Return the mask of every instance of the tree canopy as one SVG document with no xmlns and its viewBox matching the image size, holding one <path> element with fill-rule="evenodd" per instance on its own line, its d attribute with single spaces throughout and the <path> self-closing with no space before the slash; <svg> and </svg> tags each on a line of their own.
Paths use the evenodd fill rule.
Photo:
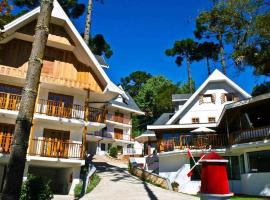
<svg viewBox="0 0 270 200">
<path fill-rule="evenodd" d="M 181 66 L 184 59 L 185 59 L 187 64 L 188 80 L 190 91 L 191 93 L 195 91 L 192 90 L 192 77 L 191 72 L 190 65 L 194 60 L 199 61 L 201 58 L 201 54 L 199 54 L 197 50 L 198 48 L 198 43 L 189 38 L 187 39 L 182 40 L 178 41 L 175 41 L 174 45 L 171 49 L 167 49 L 165 52 L 166 55 L 174 57 L 175 55 L 176 57 L 175 63 L 179 66 Z"/>
<path fill-rule="evenodd" d="M 252 95 L 253 96 L 257 96 L 261 94 L 268 93 L 270 92 L 270 81 L 266 82 L 265 82 L 261 84 L 257 85 L 253 88 Z"/>
<path fill-rule="evenodd" d="M 79 3 L 78 0 L 58 0 L 58 1 L 68 16 L 72 18 L 77 18 L 81 16 L 84 12 L 85 10 L 85 6 L 83 3 Z M 40 0 L 13 0 L 14 5 L 15 5 L 24 9 L 26 8 L 28 9 L 32 9 L 40 5 Z"/>
<path fill-rule="evenodd" d="M 146 72 L 140 71 L 136 71 L 132 73 L 129 76 L 121 78 L 121 83 L 120 83 L 124 90 L 130 94 L 132 98 L 135 98 L 138 94 L 141 88 L 147 81 L 149 79 L 153 76 L 152 75 Z"/>
<path fill-rule="evenodd" d="M 110 58 L 113 54 L 113 50 L 112 52 L 110 45 L 107 42 L 102 34 L 98 34 L 93 37 L 93 39 L 91 36 L 89 42 L 89 46 L 93 53 L 100 56 L 104 55 L 106 58 Z"/>
</svg>

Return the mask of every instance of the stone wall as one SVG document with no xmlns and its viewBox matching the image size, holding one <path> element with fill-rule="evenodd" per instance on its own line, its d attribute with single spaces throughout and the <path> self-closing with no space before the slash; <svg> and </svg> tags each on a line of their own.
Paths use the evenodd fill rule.
<svg viewBox="0 0 270 200">
<path fill-rule="evenodd" d="M 131 167 L 130 172 L 132 174 L 138 177 L 144 181 L 152 183 L 154 185 L 161 187 L 165 189 L 167 189 L 171 190 L 171 186 L 169 180 L 156 174 L 151 173 L 144 170 L 140 168 L 136 167 Z"/>
</svg>

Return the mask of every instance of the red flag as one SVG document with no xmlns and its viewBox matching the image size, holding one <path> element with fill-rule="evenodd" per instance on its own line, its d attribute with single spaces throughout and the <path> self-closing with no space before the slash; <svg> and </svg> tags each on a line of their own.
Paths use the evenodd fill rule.
<svg viewBox="0 0 270 200">
<path fill-rule="evenodd" d="M 187 175 L 189 177 L 191 177 L 193 174 L 191 170 Z"/>
</svg>

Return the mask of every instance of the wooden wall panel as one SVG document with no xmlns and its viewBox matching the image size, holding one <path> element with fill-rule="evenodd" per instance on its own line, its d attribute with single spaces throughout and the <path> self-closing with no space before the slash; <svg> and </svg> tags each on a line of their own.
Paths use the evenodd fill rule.
<svg viewBox="0 0 270 200">
<path fill-rule="evenodd" d="M 87 85 L 88 89 L 98 92 L 102 92 L 104 86 L 101 85 L 98 79 L 92 71 L 91 68 L 79 62 L 72 52 L 62 50 L 50 47 L 46 47 L 44 58 L 44 62 L 42 72 L 42 76 L 51 77 L 61 80 L 63 79 L 71 81 L 76 81 L 82 83 L 82 85 Z M 15 39 L 1 46 L 0 53 L 0 65 L 8 66 L 20 69 L 20 70 L 27 71 L 28 63 L 27 63 L 30 55 L 32 44 L 28 42 L 16 39 Z"/>
</svg>

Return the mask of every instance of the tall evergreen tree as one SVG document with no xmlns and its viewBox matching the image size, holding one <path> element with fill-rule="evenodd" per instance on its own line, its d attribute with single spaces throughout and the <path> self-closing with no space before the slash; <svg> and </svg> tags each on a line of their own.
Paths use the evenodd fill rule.
<svg viewBox="0 0 270 200">
<path fill-rule="evenodd" d="M 210 60 L 218 61 L 219 46 L 216 44 L 212 42 L 204 42 L 200 44 L 199 43 L 197 50 L 200 55 L 201 58 L 205 58 L 206 60 L 208 75 L 212 74 L 211 73 Z"/>
<path fill-rule="evenodd" d="M 176 56 L 176 60 L 175 61 L 178 66 L 182 66 L 182 63 L 184 59 L 185 59 L 187 66 L 188 80 L 190 92 L 191 93 L 195 92 L 194 91 L 192 85 L 192 80 L 191 69 L 190 64 L 194 61 L 196 60 L 197 61 L 201 59 L 200 57 L 200 53 L 199 55 L 197 49 L 199 44 L 191 39 L 186 39 L 184 40 L 176 41 L 174 44 L 173 48 L 165 50 L 165 54 L 172 57 Z"/>
<path fill-rule="evenodd" d="M 16 121 L 14 133 L 14 137 L 12 143 L 10 157 L 8 161 L 6 178 L 2 195 L 2 200 L 18 200 L 20 195 L 21 188 L 26 159 L 26 155 L 28 146 L 30 131 L 32 125 L 32 121 L 34 113 L 34 106 L 36 101 L 42 66 L 43 59 L 46 43 L 48 38 L 49 30 L 49 25 L 51 17 L 53 6 L 53 0 L 42 0 L 41 3 L 41 8 L 40 13 L 38 17 L 37 24 L 35 30 L 35 35 L 30 56 L 29 61 L 27 73 L 25 83 L 25 87 L 23 88 L 22 97 L 20 105 L 19 112 Z"/>
<path fill-rule="evenodd" d="M 196 29 L 194 32 L 195 37 L 199 39 L 205 38 L 208 39 L 214 39 L 218 41 L 219 47 L 219 52 L 221 59 L 221 64 L 223 73 L 226 75 L 227 71 L 226 72 L 225 55 L 224 44 L 226 36 L 228 32 L 228 24 L 230 24 L 231 20 L 230 12 L 220 4 L 215 1 L 213 8 L 209 11 L 204 11 L 200 13 L 196 20 Z"/>
</svg>

